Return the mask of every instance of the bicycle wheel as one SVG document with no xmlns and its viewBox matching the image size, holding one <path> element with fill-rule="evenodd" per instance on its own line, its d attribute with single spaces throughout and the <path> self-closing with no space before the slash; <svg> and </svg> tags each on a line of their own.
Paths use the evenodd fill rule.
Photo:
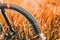
<svg viewBox="0 0 60 40">
<path fill-rule="evenodd" d="M 5 14 L 5 9 L 9 9 L 14 10 L 18 12 L 24 16 L 29 22 L 31 25 L 31 27 L 34 31 L 35 35 L 39 35 L 41 32 L 40 28 L 36 20 L 28 11 L 21 7 L 17 5 L 12 4 L 8 4 L 10 5 L 8 6 L 7 7 L 8 3 L 2 3 L 1 5 L 0 3 L 0 8 L 4 17 L 5 17 L 7 23 L 11 30 L 14 32 L 12 29 L 12 27 L 10 23 L 9 22 L 8 18 Z M 32 40 L 38 40 L 36 39 L 29 39 Z M 24 40 L 23 38 L 22 40 Z"/>
</svg>

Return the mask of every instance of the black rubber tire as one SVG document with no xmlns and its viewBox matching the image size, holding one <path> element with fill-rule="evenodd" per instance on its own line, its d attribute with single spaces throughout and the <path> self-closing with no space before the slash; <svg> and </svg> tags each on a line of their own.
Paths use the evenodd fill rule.
<svg viewBox="0 0 60 40">
<path fill-rule="evenodd" d="M 1 3 L 0 5 L 0 9 L 11 9 L 16 11 L 23 15 L 30 23 L 32 26 L 32 27 L 34 30 L 36 34 L 36 35 L 40 33 L 41 33 L 40 27 L 39 26 L 37 22 L 33 16 L 26 10 L 20 6 L 12 4 L 8 4 L 10 5 L 8 8 L 7 4 L 9 3 Z"/>
</svg>

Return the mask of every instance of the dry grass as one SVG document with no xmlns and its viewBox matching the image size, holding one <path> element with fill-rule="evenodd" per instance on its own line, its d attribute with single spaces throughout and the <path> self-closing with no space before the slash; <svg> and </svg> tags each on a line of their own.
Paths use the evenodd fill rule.
<svg viewBox="0 0 60 40">
<path fill-rule="evenodd" d="M 30 12 L 31 12 L 31 14 L 35 17 L 39 24 L 41 28 L 45 35 L 46 37 L 47 35 L 47 40 L 55 40 L 60 38 L 60 0 L 21 0 L 23 1 L 18 0 L 14 1 L 16 0 L 11 0 L 7 1 L 9 0 L 3 0 L 6 2 L 15 3 L 20 5 L 26 9 Z M 19 22 L 23 21 L 25 21 L 23 22 L 27 24 L 25 20 L 20 16 L 17 14 L 18 15 L 14 14 L 16 12 L 8 12 L 8 14 L 12 24 L 13 24 L 12 18 L 13 16 L 13 19 L 17 21 L 16 25 L 17 24 L 19 24 Z M 6 23 L 1 14 L 0 15 L 0 20 L 2 21 L 3 19 L 4 25 L 5 27 L 6 25 Z M 10 15 L 11 14 L 13 15 Z M 17 17 L 18 17 L 18 18 L 17 19 Z"/>
</svg>

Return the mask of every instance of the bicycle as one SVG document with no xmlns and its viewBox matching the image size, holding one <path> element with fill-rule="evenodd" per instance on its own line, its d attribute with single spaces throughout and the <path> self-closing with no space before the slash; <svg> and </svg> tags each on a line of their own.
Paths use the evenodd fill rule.
<svg viewBox="0 0 60 40">
<path fill-rule="evenodd" d="M 11 35 L 7 33 L 7 36 L 5 33 L 6 40 L 9 39 L 11 39 L 12 36 L 17 34 L 18 30 L 17 32 L 12 26 L 6 14 L 5 13 L 5 9 L 11 9 L 16 11 L 23 15 L 29 22 L 31 25 L 35 33 L 36 37 L 32 39 L 30 39 L 28 40 L 32 40 L 35 39 L 33 40 L 38 40 L 38 38 L 39 36 L 40 39 L 39 40 L 42 40 L 41 35 L 40 37 L 41 31 L 41 30 L 35 18 L 26 10 L 20 6 L 14 4 L 8 3 L 0 3 L 0 7 L 3 17 L 4 15 L 5 20 L 8 25 L 10 29 L 13 34 Z M 21 39 L 24 40 L 26 39 Z M 37 39 L 36 39 L 36 38 L 37 38 Z"/>
</svg>

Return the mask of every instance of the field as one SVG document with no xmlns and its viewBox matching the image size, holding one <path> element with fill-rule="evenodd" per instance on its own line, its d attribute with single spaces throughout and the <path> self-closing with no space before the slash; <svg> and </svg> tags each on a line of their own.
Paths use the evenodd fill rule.
<svg viewBox="0 0 60 40">
<path fill-rule="evenodd" d="M 47 38 L 47 40 L 53 40 L 60 39 L 60 0 L 4 0 L 4 2 L 11 3 L 13 3 L 21 6 L 30 12 L 36 19 L 37 20 L 42 31 L 45 35 Z M 9 17 L 12 25 L 15 26 L 13 22 L 16 21 L 16 25 L 17 25 L 22 22 L 24 21 L 25 25 L 28 26 L 27 24 L 28 24 L 24 18 L 22 17 L 20 16 L 22 15 L 16 14 L 16 12 L 8 10 L 7 11 L 8 17 Z M 4 25 L 4 29 L 6 27 L 7 29 L 7 25 L 1 13 L 0 16 L 0 22 Z M 19 27 L 16 28 L 19 29 Z M 11 14 L 11 15 L 10 16 L 10 14 Z M 12 19 L 13 19 L 13 20 L 12 21 Z M 27 31 L 26 30 L 26 32 L 27 32 Z"/>
</svg>

